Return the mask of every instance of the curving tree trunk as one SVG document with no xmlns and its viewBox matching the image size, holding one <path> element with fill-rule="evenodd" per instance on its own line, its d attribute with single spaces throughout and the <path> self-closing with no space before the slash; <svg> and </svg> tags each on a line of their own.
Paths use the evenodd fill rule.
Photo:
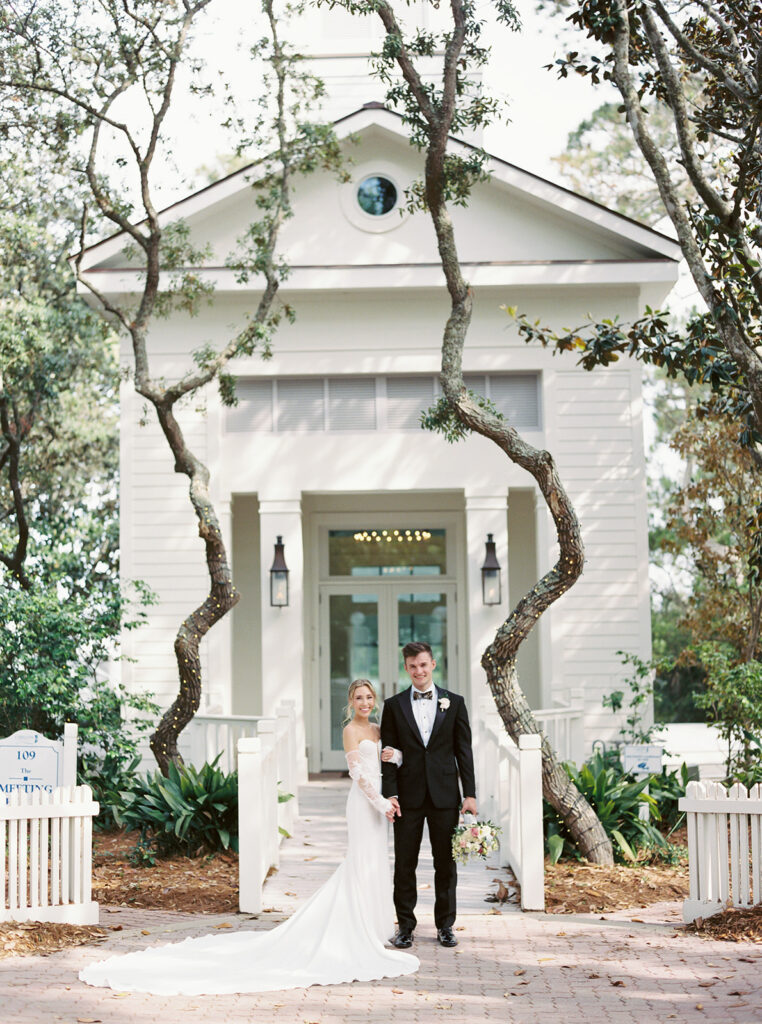
<svg viewBox="0 0 762 1024">
<path fill-rule="evenodd" d="M 157 409 L 159 421 L 175 458 L 175 470 L 189 476 L 189 496 L 198 521 L 198 532 L 205 545 L 205 556 L 210 582 L 209 595 L 179 626 L 174 645 L 179 681 L 178 694 L 150 738 L 150 745 L 162 773 L 166 775 L 171 761 L 181 761 L 177 745 L 179 734 L 199 710 L 202 687 L 202 675 L 199 648 L 200 642 L 213 625 L 238 603 L 240 596 L 232 582 L 232 576 L 217 516 L 209 495 L 209 470 L 188 448 L 171 406 L 159 402 Z"/>
<path fill-rule="evenodd" d="M 435 229 L 439 253 L 451 301 L 451 310 L 443 334 L 441 380 L 445 403 L 431 421 L 446 432 L 458 433 L 457 427 L 483 435 L 501 448 L 508 458 L 533 476 L 554 519 L 559 547 L 559 560 L 517 604 L 483 655 L 482 662 L 498 710 L 507 731 L 515 741 L 522 732 L 542 735 L 543 794 L 563 819 L 583 855 L 592 863 L 613 864 L 612 844 L 591 806 L 574 786 L 538 726 L 517 680 L 516 659 L 518 649 L 543 612 L 572 586 L 583 570 L 584 552 L 578 520 L 551 455 L 528 444 L 513 427 L 464 388 L 462 372 L 463 349 L 472 315 L 472 294 L 462 275 L 452 223 L 445 198 L 457 183 L 453 175 L 460 173 L 447 149 L 462 84 L 461 72 L 468 59 L 467 39 L 473 39 L 475 30 L 471 9 L 461 0 L 450 0 L 454 26 L 444 53 L 442 90 L 435 97 L 419 76 L 390 5 L 384 0 L 373 0 L 372 7 L 379 14 L 387 35 L 388 50 L 402 72 L 408 91 L 406 98 L 408 117 L 416 117 L 425 157 L 424 198 Z"/>
</svg>

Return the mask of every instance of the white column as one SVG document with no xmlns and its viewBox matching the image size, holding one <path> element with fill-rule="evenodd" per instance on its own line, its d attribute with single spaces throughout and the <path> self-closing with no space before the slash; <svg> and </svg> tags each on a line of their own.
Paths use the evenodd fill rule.
<svg viewBox="0 0 762 1024">
<path fill-rule="evenodd" d="M 552 606 L 541 618 L 537 627 L 540 633 L 539 650 L 540 666 L 541 708 L 553 708 L 553 698 L 558 695 L 558 690 L 563 687 L 563 681 L 554 680 L 553 635 L 554 610 Z M 535 510 L 535 529 L 537 552 L 538 581 L 550 569 L 557 559 L 557 543 L 554 524 L 545 500 L 540 490 L 534 490 Z"/>
<path fill-rule="evenodd" d="M 281 701 L 292 701 L 296 712 L 296 747 L 300 782 L 307 779 L 307 764 L 305 751 L 304 696 L 304 592 L 303 584 L 304 564 L 301 502 L 299 498 L 268 498 L 259 496 L 260 532 L 262 660 L 262 714 L 274 717 Z M 279 535 L 283 538 L 285 560 L 289 570 L 289 606 L 272 608 L 270 601 L 270 573 L 276 540 Z"/>
<path fill-rule="evenodd" d="M 497 496 L 465 494 L 466 516 L 469 646 L 471 663 L 470 668 L 470 694 L 466 694 L 474 717 L 478 712 L 478 697 L 489 694 L 481 659 L 484 650 L 493 640 L 497 629 L 509 613 L 508 600 L 507 497 L 506 493 Z M 482 584 L 481 569 L 485 556 L 485 546 L 488 532 L 492 534 L 496 545 L 496 553 L 501 569 L 502 603 L 494 606 L 484 606 L 482 598 Z"/>
</svg>

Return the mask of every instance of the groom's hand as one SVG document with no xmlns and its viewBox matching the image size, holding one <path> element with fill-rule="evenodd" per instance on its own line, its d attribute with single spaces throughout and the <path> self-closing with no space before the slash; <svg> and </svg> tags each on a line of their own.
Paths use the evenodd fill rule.
<svg viewBox="0 0 762 1024">
<path fill-rule="evenodd" d="M 390 797 L 389 800 L 392 806 L 392 816 L 391 820 L 393 821 L 394 817 L 399 816 L 400 818 L 402 814 L 398 799 L 397 797 Z"/>
<path fill-rule="evenodd" d="M 469 797 L 463 800 L 461 811 L 462 814 L 471 814 L 477 817 L 477 806 L 475 798 Z"/>
</svg>

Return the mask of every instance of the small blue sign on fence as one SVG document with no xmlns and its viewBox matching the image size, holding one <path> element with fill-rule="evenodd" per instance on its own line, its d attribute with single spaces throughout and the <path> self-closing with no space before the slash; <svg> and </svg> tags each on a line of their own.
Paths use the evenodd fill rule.
<svg viewBox="0 0 762 1024">
<path fill-rule="evenodd" d="M 624 772 L 638 775 L 657 774 L 661 772 L 662 768 L 663 747 L 657 745 L 641 744 L 626 744 L 621 749 L 622 765 Z"/>
</svg>

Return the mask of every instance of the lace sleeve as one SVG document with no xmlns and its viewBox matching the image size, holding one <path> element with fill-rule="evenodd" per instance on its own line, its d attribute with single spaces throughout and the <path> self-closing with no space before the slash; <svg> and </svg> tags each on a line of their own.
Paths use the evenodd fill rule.
<svg viewBox="0 0 762 1024">
<path fill-rule="evenodd" d="M 357 750 L 346 752 L 346 759 L 350 776 L 358 785 L 360 789 L 375 809 L 384 815 L 391 807 L 390 801 L 384 798 L 364 771 L 361 756 Z"/>
</svg>

